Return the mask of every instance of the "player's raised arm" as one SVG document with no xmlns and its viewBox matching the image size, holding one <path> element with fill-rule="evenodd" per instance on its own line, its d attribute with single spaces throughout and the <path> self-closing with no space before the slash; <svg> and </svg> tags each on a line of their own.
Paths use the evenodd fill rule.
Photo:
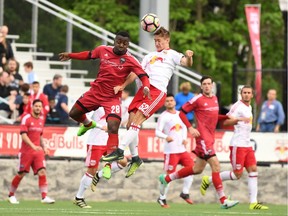
<svg viewBox="0 0 288 216">
<path fill-rule="evenodd" d="M 114 88 L 114 92 L 116 95 L 119 91 L 123 91 L 126 87 L 128 85 L 132 83 L 137 77 L 137 75 L 135 73 L 131 72 L 128 76 L 125 81 L 122 85 L 116 86 Z"/>
<path fill-rule="evenodd" d="M 91 52 L 89 51 L 82 51 L 84 52 L 72 53 L 64 52 L 59 54 L 59 57 L 60 61 L 66 61 L 71 59 L 86 60 L 87 60 L 91 58 Z"/>
<path fill-rule="evenodd" d="M 185 55 L 181 60 L 181 62 L 180 62 L 182 66 L 191 67 L 193 64 L 193 56 L 194 52 L 191 50 L 186 50 Z"/>
</svg>

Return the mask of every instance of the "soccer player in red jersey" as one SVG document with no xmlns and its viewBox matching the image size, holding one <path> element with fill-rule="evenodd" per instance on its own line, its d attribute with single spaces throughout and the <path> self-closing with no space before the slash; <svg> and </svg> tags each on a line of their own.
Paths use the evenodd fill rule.
<svg viewBox="0 0 288 216">
<path fill-rule="evenodd" d="M 46 176 L 45 154 L 48 154 L 48 149 L 44 145 L 42 140 L 42 136 L 44 124 L 43 115 L 42 117 L 41 113 L 44 103 L 39 99 L 34 100 L 31 114 L 27 114 L 22 118 L 20 132 L 22 138 L 22 142 L 20 151 L 19 156 L 19 167 L 18 174 L 13 178 L 9 192 L 9 196 L 8 201 L 12 204 L 19 204 L 19 202 L 14 195 L 21 181 L 27 172 L 28 174 L 31 166 L 33 170 L 35 175 L 37 174 L 39 178 L 39 187 L 41 194 L 42 198 L 41 202 L 44 203 L 51 204 L 56 201 L 47 196 L 48 186 Z"/>
<path fill-rule="evenodd" d="M 193 152 L 196 154 L 196 159 L 194 167 L 192 163 L 191 166 L 185 167 L 180 170 L 175 172 L 168 175 L 163 174 L 158 177 L 162 185 L 166 185 L 173 180 L 183 178 L 190 175 L 194 175 L 202 173 L 207 163 L 210 165 L 212 172 L 212 181 L 218 195 L 219 199 L 221 203 L 221 208 L 230 208 L 238 204 L 240 202 L 227 199 L 225 196 L 221 178 L 220 177 L 220 164 L 218 159 L 215 153 L 214 147 L 214 143 L 215 139 L 214 136 L 216 127 L 218 120 L 225 119 L 229 116 L 223 116 L 218 114 L 219 110 L 218 100 L 216 96 L 212 93 L 213 82 L 212 77 L 208 76 L 203 76 L 200 81 L 201 85 L 202 93 L 196 96 L 182 106 L 180 113 L 180 117 L 188 129 L 188 132 L 192 134 L 192 136 L 196 138 L 196 147 Z M 193 128 L 191 124 L 187 119 L 186 114 L 192 111 L 194 111 L 197 121 L 197 128 Z"/>
<path fill-rule="evenodd" d="M 65 61 L 71 59 L 85 60 L 94 59 L 100 59 L 100 65 L 98 74 L 94 82 L 91 82 L 91 88 L 80 97 L 73 106 L 69 113 L 69 116 L 76 121 L 83 124 L 78 131 L 78 136 L 82 135 L 89 129 L 96 127 L 96 122 L 87 118 L 86 113 L 90 111 L 98 109 L 101 105 L 104 108 L 107 122 L 108 134 L 109 136 L 107 141 L 108 145 L 118 147 L 118 132 L 121 120 L 121 95 L 122 91 L 119 91 L 116 95 L 114 92 L 114 87 L 117 86 L 122 85 L 130 72 L 134 72 L 142 82 L 143 86 L 143 93 L 145 97 L 150 97 L 150 84 L 147 73 L 142 68 L 139 62 L 127 51 L 130 39 L 129 33 L 122 31 L 117 33 L 114 42 L 114 46 L 106 46 L 104 45 L 96 47 L 93 51 L 85 51 L 77 53 L 60 53 L 59 57 L 61 61 Z"/>
</svg>

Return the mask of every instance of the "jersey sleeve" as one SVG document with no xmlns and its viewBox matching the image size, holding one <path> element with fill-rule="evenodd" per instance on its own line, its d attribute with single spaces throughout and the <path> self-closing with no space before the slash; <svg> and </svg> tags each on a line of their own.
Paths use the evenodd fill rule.
<svg viewBox="0 0 288 216">
<path fill-rule="evenodd" d="M 226 115 L 228 116 L 239 117 L 238 114 L 238 107 L 239 107 L 237 103 L 233 104 L 229 111 Z"/>
<path fill-rule="evenodd" d="M 28 131 L 28 122 L 27 115 L 26 115 L 22 118 L 20 128 L 20 134 L 27 133 Z"/>
<path fill-rule="evenodd" d="M 161 138 L 165 139 L 169 136 L 163 133 L 163 132 L 166 120 L 165 122 L 165 117 L 163 114 L 159 117 L 155 131 L 156 136 Z"/>
<path fill-rule="evenodd" d="M 100 58 L 100 54 L 102 50 L 103 51 L 104 46 L 102 45 L 103 46 L 99 46 L 95 48 L 95 49 L 91 51 L 91 56 L 90 57 L 91 59 L 95 59 Z"/>
<path fill-rule="evenodd" d="M 176 51 L 173 52 L 173 57 L 172 57 L 175 64 L 180 65 L 181 61 L 181 59 L 185 56 L 183 54 Z"/>
</svg>

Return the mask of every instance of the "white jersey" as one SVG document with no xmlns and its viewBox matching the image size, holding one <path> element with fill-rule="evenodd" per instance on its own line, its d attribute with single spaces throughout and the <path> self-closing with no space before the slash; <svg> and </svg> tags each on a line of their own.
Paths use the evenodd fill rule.
<svg viewBox="0 0 288 216">
<path fill-rule="evenodd" d="M 166 93 L 167 91 L 167 86 L 171 77 L 172 77 L 173 73 L 175 69 L 176 65 L 180 65 L 181 58 L 185 56 L 184 55 L 176 51 L 171 49 L 166 49 L 168 50 L 163 50 L 159 52 L 157 51 L 151 52 L 147 54 L 144 58 L 141 63 L 142 67 L 148 75 L 149 77 L 150 84 L 157 88 L 158 89 Z"/>
<path fill-rule="evenodd" d="M 226 115 L 232 116 L 237 118 L 240 117 L 250 118 L 250 119 L 249 123 L 245 123 L 244 121 L 238 121 L 238 122 L 234 127 L 234 133 L 231 140 L 230 146 L 243 147 L 250 147 L 252 146 L 250 142 L 250 133 L 252 129 L 252 119 L 253 121 L 252 109 L 250 105 L 249 106 L 245 104 L 241 101 L 237 101 L 231 108 L 229 112 Z"/>
<path fill-rule="evenodd" d="M 155 132 L 156 132 L 156 136 L 162 138 L 166 139 L 169 136 L 173 138 L 173 142 L 167 142 L 165 139 L 164 149 L 164 153 L 166 154 L 177 153 L 181 153 L 186 151 L 186 149 L 184 145 L 183 144 L 183 140 L 187 140 L 187 128 L 182 121 L 179 116 L 180 111 L 176 111 L 176 113 L 171 113 L 167 111 L 165 111 L 159 116 L 158 120 Z"/>
<path fill-rule="evenodd" d="M 102 146 L 106 146 L 107 144 L 108 137 L 108 133 L 96 127 L 88 131 L 89 133 L 87 140 L 87 144 L 91 145 Z M 105 112 L 103 107 L 99 107 L 96 111 L 92 112 L 92 114 L 91 118 L 97 123 L 103 126 L 105 126 L 107 125 L 105 116 Z"/>
</svg>

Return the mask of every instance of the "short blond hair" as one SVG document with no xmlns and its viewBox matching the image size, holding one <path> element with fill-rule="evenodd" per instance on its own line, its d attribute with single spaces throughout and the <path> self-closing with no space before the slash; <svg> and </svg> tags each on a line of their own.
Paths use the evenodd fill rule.
<svg viewBox="0 0 288 216">
<path fill-rule="evenodd" d="M 189 92 L 191 90 L 191 86 L 190 82 L 183 82 L 180 86 L 180 90 L 183 91 L 185 89 L 187 89 Z"/>
</svg>

